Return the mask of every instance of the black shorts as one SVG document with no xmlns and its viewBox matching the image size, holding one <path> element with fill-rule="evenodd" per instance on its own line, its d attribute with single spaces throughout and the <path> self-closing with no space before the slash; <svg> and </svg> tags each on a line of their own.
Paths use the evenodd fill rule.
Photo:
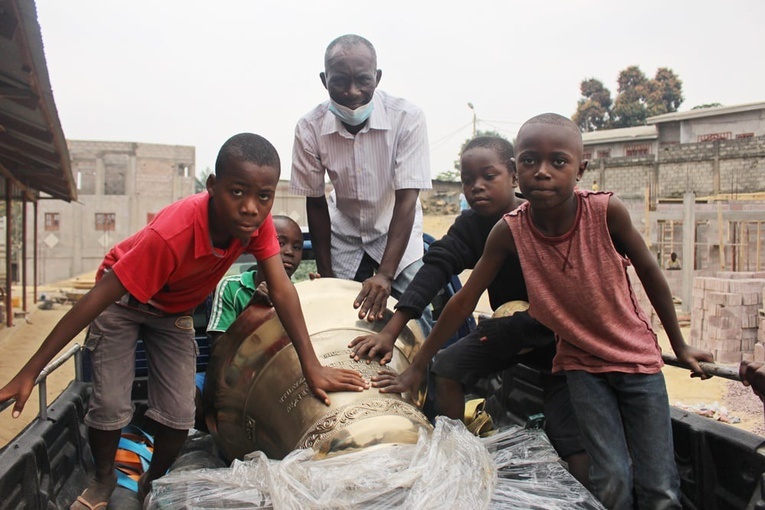
<svg viewBox="0 0 765 510">
<path fill-rule="evenodd" d="M 584 451 L 569 394 L 565 376 L 550 373 L 552 359 L 555 355 L 554 336 L 550 331 L 545 338 L 527 339 L 526 342 L 544 346 L 522 355 L 518 354 L 518 345 L 507 339 L 496 341 L 481 341 L 479 332 L 475 330 L 436 355 L 430 370 L 437 376 L 461 382 L 466 390 L 470 390 L 479 379 L 501 372 L 521 362 L 541 372 L 541 382 L 544 395 L 543 410 L 545 417 L 545 432 L 561 458 L 565 458 L 575 453 Z"/>
<path fill-rule="evenodd" d="M 543 351 L 542 358 L 551 360 L 554 353 L 554 336 L 551 331 L 544 329 L 535 334 L 535 338 L 526 338 L 516 341 L 512 339 L 505 338 L 481 340 L 481 333 L 476 329 L 453 344 L 439 352 L 435 357 L 432 364 L 431 370 L 435 375 L 462 382 L 465 388 L 471 388 L 478 379 L 507 369 L 528 357 L 540 358 L 537 352 Z M 519 351 L 530 345 L 539 347 L 528 354 L 519 355 Z"/>
</svg>

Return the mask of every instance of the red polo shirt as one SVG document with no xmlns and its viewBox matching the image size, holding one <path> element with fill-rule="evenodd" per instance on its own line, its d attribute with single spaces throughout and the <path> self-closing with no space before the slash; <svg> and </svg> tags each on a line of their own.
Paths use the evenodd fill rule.
<svg viewBox="0 0 765 510">
<path fill-rule="evenodd" d="M 178 201 L 162 209 L 146 227 L 114 246 L 105 257 L 95 277 L 99 280 L 106 269 L 113 271 L 125 288 L 139 301 L 150 304 L 168 313 L 175 313 L 194 308 L 212 292 L 221 278 L 236 259 L 244 252 L 252 253 L 258 261 L 279 254 L 280 249 L 270 213 L 258 229 L 253 233 L 247 247 L 238 239 L 232 238 L 226 250 L 213 250 L 208 223 L 209 196 L 206 191 Z"/>
</svg>

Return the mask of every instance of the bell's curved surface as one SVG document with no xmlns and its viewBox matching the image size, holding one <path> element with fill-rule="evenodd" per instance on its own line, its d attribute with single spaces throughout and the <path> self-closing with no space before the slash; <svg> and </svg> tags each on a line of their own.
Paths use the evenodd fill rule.
<svg viewBox="0 0 765 510">
<path fill-rule="evenodd" d="M 512 315 L 517 312 L 527 310 L 529 307 L 529 303 L 525 301 L 519 300 L 513 300 L 505 303 L 499 306 L 493 313 L 492 318 L 499 318 L 508 316 Z"/>
<path fill-rule="evenodd" d="M 270 458 L 281 459 L 294 449 L 311 447 L 317 451 L 317 457 L 329 456 L 382 444 L 416 443 L 421 429 L 432 430 L 431 425 L 407 395 L 383 394 L 371 387 L 361 392 L 337 392 L 331 394 L 332 405 L 327 406 L 312 395 L 303 377 L 297 355 L 273 308 L 255 305 L 247 308 L 213 346 L 203 396 L 206 423 L 223 455 L 230 461 L 260 449 Z M 322 278 L 296 284 L 312 344 L 322 365 L 359 370 L 366 380 L 381 369 L 379 362 L 356 362 L 350 358 L 349 342 L 358 336 L 380 331 L 393 313 L 387 310 L 385 320 L 372 323 L 359 319 L 351 304 L 361 289 L 361 283 L 331 278 Z M 399 373 L 407 367 L 424 340 L 421 330 L 412 320 L 396 341 L 392 361 L 385 367 Z"/>
</svg>

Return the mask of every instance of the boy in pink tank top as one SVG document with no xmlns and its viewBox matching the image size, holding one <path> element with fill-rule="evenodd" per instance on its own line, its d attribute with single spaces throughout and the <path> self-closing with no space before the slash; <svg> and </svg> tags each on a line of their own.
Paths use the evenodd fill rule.
<svg viewBox="0 0 765 510">
<path fill-rule="evenodd" d="M 448 337 L 474 308 L 483 291 L 492 282 L 509 254 L 518 254 L 529 292 L 530 314 L 556 333 L 557 354 L 553 362 L 553 371 L 566 373 L 572 401 L 591 461 L 591 490 L 607 508 L 632 510 L 635 502 L 640 509 L 680 508 L 679 479 L 674 459 L 670 412 L 658 342 L 644 311 L 639 307 L 627 275 L 627 267 L 633 265 L 667 333 L 676 356 L 698 377 L 705 378 L 698 361 L 712 361 L 712 354 L 687 345 L 680 330 L 668 285 L 657 263 L 633 225 L 625 205 L 610 193 L 580 191 L 575 189 L 586 168 L 580 131 L 572 121 L 557 114 L 543 114 L 530 119 L 520 129 L 516 143 L 516 164 L 520 188 L 527 202 L 497 223 L 490 234 L 482 256 L 465 286 L 450 300 L 425 344 Z M 388 391 L 407 391 L 408 373 L 398 376 L 373 378 L 373 384 Z M 428 355 L 425 345 L 418 355 Z"/>
</svg>

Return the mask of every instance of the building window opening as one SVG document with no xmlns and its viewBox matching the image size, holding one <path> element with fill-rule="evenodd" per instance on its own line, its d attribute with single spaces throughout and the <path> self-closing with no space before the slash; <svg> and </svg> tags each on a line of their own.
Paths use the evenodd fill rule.
<svg viewBox="0 0 765 510">
<path fill-rule="evenodd" d="M 59 231 L 60 225 L 60 213 L 45 213 L 44 222 L 44 227 L 45 231 Z"/>
<path fill-rule="evenodd" d="M 116 217 L 115 213 L 95 213 L 95 230 L 100 231 L 115 231 Z"/>
<path fill-rule="evenodd" d="M 611 156 L 611 151 L 609 150 L 601 150 L 597 151 L 597 158 L 599 159 L 610 158 Z"/>
</svg>

